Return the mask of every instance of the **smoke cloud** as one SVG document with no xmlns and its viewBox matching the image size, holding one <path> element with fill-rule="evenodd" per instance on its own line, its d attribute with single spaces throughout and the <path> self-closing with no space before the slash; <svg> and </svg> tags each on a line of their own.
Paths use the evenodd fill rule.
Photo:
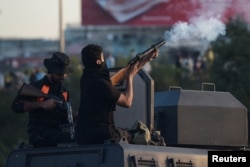
<svg viewBox="0 0 250 167">
<path fill-rule="evenodd" d="M 166 41 L 171 42 L 168 44 L 181 45 L 191 45 L 198 41 L 201 42 L 208 43 L 217 39 L 218 36 L 226 34 L 226 27 L 225 23 L 228 18 L 228 11 L 232 12 L 232 16 L 236 17 L 237 15 L 241 15 L 246 21 L 250 21 L 250 15 L 248 11 L 250 11 L 250 1 L 246 0 L 188 0 L 188 3 L 198 4 L 199 8 L 197 10 L 189 12 L 190 18 L 188 22 L 183 22 L 181 21 L 174 24 L 170 30 L 165 32 L 165 37 Z"/>
<path fill-rule="evenodd" d="M 225 24 L 216 18 L 214 18 L 204 19 L 200 17 L 195 19 L 193 18 L 191 23 L 183 22 L 179 22 L 173 25 L 172 29 L 170 31 L 166 31 L 165 34 L 166 40 L 172 42 L 176 43 L 181 42 L 196 40 L 200 40 L 205 41 L 203 40 L 211 41 L 215 40 L 219 35 L 225 35 L 226 31 L 226 27 Z"/>
</svg>

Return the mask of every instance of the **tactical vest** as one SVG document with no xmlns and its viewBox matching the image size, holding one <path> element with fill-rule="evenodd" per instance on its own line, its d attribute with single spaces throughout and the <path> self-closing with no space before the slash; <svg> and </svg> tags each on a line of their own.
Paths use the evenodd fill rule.
<svg viewBox="0 0 250 167">
<path fill-rule="evenodd" d="M 44 94 L 48 94 L 50 87 L 47 85 L 43 85 L 41 89 L 41 90 Z M 68 92 L 64 91 L 62 94 L 64 98 L 65 101 L 67 101 L 68 97 Z M 36 100 L 38 101 L 42 101 L 45 99 L 42 97 L 40 97 Z"/>
</svg>

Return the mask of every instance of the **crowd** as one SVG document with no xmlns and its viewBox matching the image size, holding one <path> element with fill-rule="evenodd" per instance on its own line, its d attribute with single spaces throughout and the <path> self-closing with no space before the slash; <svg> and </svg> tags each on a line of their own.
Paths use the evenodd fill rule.
<svg viewBox="0 0 250 167">
<path fill-rule="evenodd" d="M 176 64 L 175 64 L 177 69 L 181 69 L 182 70 L 181 74 L 181 78 L 184 79 L 190 78 L 196 74 L 200 74 L 198 73 L 206 69 L 206 60 L 203 58 L 199 56 L 198 57 L 194 57 L 190 55 L 184 55 L 186 56 L 181 55 L 176 57 Z"/>
<path fill-rule="evenodd" d="M 25 83 L 29 83 L 40 79 L 45 75 L 45 73 L 43 69 L 38 67 L 34 67 L 36 68 L 30 70 L 26 70 L 22 71 L 23 70 L 12 70 L 8 72 L 2 73 L 4 72 L 0 72 L 0 91 L 2 91 L 2 92 L 10 90 L 14 88 L 14 89 L 19 88 L 25 81 Z"/>
</svg>

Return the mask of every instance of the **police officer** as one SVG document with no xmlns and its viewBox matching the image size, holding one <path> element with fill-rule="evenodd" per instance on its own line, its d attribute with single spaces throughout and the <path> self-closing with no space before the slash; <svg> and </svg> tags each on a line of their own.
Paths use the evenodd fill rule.
<svg viewBox="0 0 250 167">
<path fill-rule="evenodd" d="M 138 71 L 140 63 L 136 63 L 131 66 L 126 75 L 127 82 L 125 91 L 123 92 L 120 91 L 112 85 L 110 78 L 109 71 L 105 61 L 102 47 L 96 44 L 89 44 L 83 48 L 81 52 L 82 60 L 84 67 L 83 73 L 80 80 L 80 85 L 81 89 L 80 96 L 80 105 L 78 115 L 76 121 L 76 126 L 75 131 L 76 141 L 79 145 L 96 144 L 101 144 L 108 140 L 118 141 L 125 138 L 129 143 L 133 136 L 128 130 L 121 128 L 115 127 L 114 120 L 114 112 L 116 105 L 126 108 L 130 107 L 132 105 L 133 95 L 133 81 L 134 77 Z M 157 56 L 157 50 L 149 54 Z"/>
<path fill-rule="evenodd" d="M 62 85 L 63 80 L 64 80 L 68 73 L 72 73 L 73 71 L 72 67 L 70 67 L 70 60 L 68 56 L 64 53 L 60 52 L 54 52 L 51 58 L 46 58 L 43 63 L 47 70 L 47 74 L 41 79 L 37 81 L 30 83 L 33 86 L 41 90 L 43 93 L 61 98 L 63 100 L 59 101 L 54 99 L 49 99 L 38 97 L 33 97 L 21 95 L 19 91 L 11 106 L 13 112 L 18 113 L 29 113 L 28 129 L 29 141 L 29 145 L 36 147 L 42 147 L 55 146 L 59 143 L 63 143 L 72 141 L 70 133 L 61 131 L 60 125 L 68 123 L 67 110 L 62 103 L 69 102 L 69 93 L 67 89 Z"/>
</svg>

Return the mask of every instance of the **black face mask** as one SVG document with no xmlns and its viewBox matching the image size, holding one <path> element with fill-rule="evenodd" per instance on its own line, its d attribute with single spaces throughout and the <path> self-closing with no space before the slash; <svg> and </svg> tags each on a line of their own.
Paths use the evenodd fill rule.
<svg viewBox="0 0 250 167">
<path fill-rule="evenodd" d="M 108 81 L 110 81 L 110 77 L 108 68 L 105 62 L 100 63 L 102 64 L 96 64 L 93 66 L 91 66 L 92 68 L 85 67 L 84 72 L 86 75 L 90 75 L 102 78 Z"/>
<path fill-rule="evenodd" d="M 105 62 L 101 62 L 101 64 L 97 64 L 96 62 L 98 59 L 93 58 L 91 59 L 85 59 L 83 63 L 83 64 L 86 70 L 87 69 L 99 69 L 104 67 L 106 63 Z"/>
<path fill-rule="evenodd" d="M 101 68 L 99 69 L 103 69 L 107 67 L 106 62 L 101 62 L 101 64 L 96 64 Z"/>
</svg>

